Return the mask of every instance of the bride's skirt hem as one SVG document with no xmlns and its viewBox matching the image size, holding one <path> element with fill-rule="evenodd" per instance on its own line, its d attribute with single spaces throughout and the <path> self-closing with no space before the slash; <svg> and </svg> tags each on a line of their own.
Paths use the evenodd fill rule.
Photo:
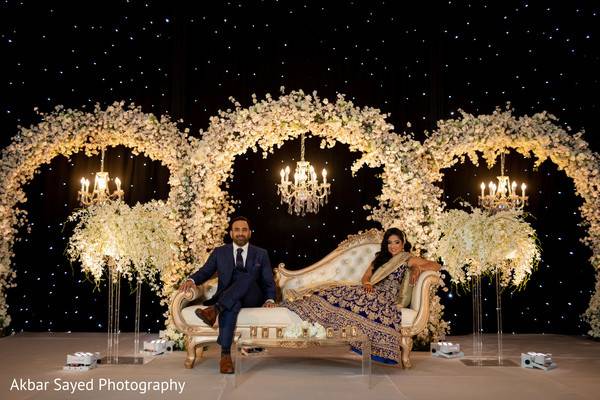
<svg viewBox="0 0 600 400">
<path fill-rule="evenodd" d="M 395 366 L 400 364 L 395 360 L 390 359 L 372 354 L 371 356 L 371 360 L 380 363 L 385 364 L 391 366 Z M 359 349 L 352 346 L 349 348 L 355 353 L 362 355 L 362 351 Z"/>
</svg>

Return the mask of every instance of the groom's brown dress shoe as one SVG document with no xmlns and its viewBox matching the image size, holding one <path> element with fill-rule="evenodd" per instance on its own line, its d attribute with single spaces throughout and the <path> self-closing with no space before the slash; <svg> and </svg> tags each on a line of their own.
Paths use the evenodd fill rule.
<svg viewBox="0 0 600 400">
<path fill-rule="evenodd" d="M 203 309 L 199 308 L 195 310 L 196 315 L 207 325 L 211 327 L 215 324 L 217 317 L 218 313 L 216 307 L 212 306 L 210 306 Z"/>
<path fill-rule="evenodd" d="M 223 374 L 230 374 L 234 373 L 234 369 L 233 362 L 231 357 L 228 353 L 227 355 L 223 355 L 221 356 L 220 365 L 220 372 Z"/>
</svg>

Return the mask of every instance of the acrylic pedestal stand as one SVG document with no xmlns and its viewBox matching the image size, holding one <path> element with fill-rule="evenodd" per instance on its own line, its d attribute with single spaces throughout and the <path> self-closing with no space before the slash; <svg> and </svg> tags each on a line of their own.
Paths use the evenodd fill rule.
<svg viewBox="0 0 600 400">
<path fill-rule="evenodd" d="M 137 280 L 136 295 L 135 328 L 134 335 L 134 349 L 133 356 L 119 356 L 119 339 L 120 331 L 119 326 L 121 274 L 116 268 L 114 260 L 110 259 L 108 263 L 108 323 L 107 346 L 106 355 L 101 360 L 101 364 L 144 364 L 144 359 L 139 352 L 139 332 L 141 293 L 141 281 Z"/>
<path fill-rule="evenodd" d="M 515 367 L 519 365 L 510 360 L 504 359 L 503 352 L 502 310 L 501 303 L 501 295 L 502 289 L 500 283 L 500 278 L 499 271 L 496 271 L 495 278 L 496 300 L 497 340 L 497 352 L 496 357 L 492 358 L 483 356 L 483 320 L 482 316 L 483 312 L 482 305 L 482 295 L 481 276 L 479 275 L 472 278 L 471 283 L 471 287 L 473 307 L 473 353 L 472 357 L 460 360 L 467 366 L 486 366 L 509 367 Z"/>
</svg>

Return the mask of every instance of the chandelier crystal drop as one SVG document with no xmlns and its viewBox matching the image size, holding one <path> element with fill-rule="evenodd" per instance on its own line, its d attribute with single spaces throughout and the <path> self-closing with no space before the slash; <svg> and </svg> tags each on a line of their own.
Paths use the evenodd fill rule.
<svg viewBox="0 0 600 400">
<path fill-rule="evenodd" d="M 516 194 L 518 185 L 515 181 L 511 181 L 509 177 L 504 175 L 505 152 L 501 152 L 501 175 L 497 176 L 498 184 L 494 183 L 490 181 L 488 185 L 488 194 L 485 193 L 486 184 L 482 182 L 480 186 L 481 190 L 481 194 L 478 198 L 479 202 L 479 206 L 491 213 L 508 210 L 521 211 L 526 204 L 528 199 L 526 195 L 526 183 L 520 184 L 521 195 Z"/>
<path fill-rule="evenodd" d="M 81 189 L 78 193 L 79 202 L 84 206 L 88 206 L 93 204 L 102 203 L 108 201 L 119 200 L 123 199 L 124 192 L 121 188 L 121 181 L 117 176 L 114 180 L 117 189 L 111 193 L 108 186 L 110 179 L 108 172 L 104 172 L 104 162 L 105 150 L 102 148 L 101 155 L 101 167 L 99 172 L 96 172 L 93 190 L 92 192 L 89 191 L 90 183 L 88 179 L 81 177 Z"/>
<path fill-rule="evenodd" d="M 301 155 L 300 160 L 296 164 L 296 168 L 293 175 L 293 182 L 289 179 L 290 169 L 288 166 L 280 171 L 281 182 L 277 184 L 278 192 L 280 196 L 281 204 L 288 203 L 288 213 L 303 216 L 307 213 L 317 213 L 320 207 L 327 203 L 330 190 L 330 185 L 327 181 L 327 173 L 326 169 L 322 169 L 322 174 L 323 182 L 319 183 L 314 167 L 310 163 L 304 159 L 305 147 L 305 137 L 303 133 L 301 136 Z"/>
</svg>

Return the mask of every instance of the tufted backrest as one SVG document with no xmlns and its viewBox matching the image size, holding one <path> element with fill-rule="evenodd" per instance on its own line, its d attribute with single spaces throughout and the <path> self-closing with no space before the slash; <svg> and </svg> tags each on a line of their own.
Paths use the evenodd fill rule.
<svg viewBox="0 0 600 400">
<path fill-rule="evenodd" d="M 290 289 L 296 290 L 332 281 L 354 283 L 359 283 L 365 271 L 373 260 L 376 252 L 380 249 L 380 243 L 363 243 L 343 249 L 338 248 L 323 259 L 316 263 L 301 270 L 291 271 L 282 266 L 279 267 L 277 273 L 277 282 L 282 291 Z"/>
</svg>

